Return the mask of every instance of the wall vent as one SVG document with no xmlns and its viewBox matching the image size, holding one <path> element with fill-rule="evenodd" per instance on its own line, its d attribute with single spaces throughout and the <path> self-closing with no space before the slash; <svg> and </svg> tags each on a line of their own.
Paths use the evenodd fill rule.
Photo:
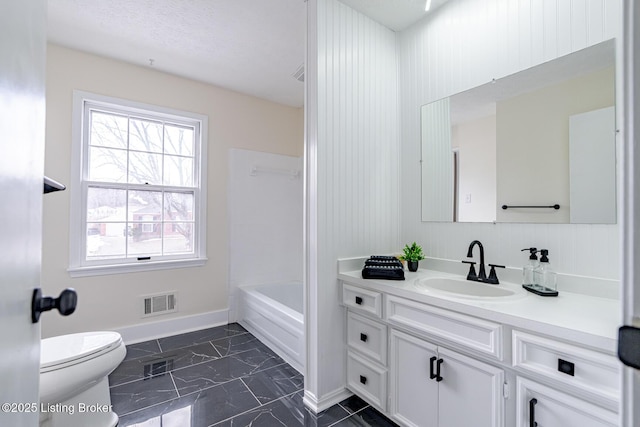
<svg viewBox="0 0 640 427">
<path fill-rule="evenodd" d="M 298 68 L 292 75 L 295 79 L 301 82 L 304 82 L 304 64 L 301 64 Z"/>
<path fill-rule="evenodd" d="M 177 293 L 173 291 L 165 294 L 149 295 L 143 297 L 143 317 L 165 314 L 177 311 Z"/>
</svg>

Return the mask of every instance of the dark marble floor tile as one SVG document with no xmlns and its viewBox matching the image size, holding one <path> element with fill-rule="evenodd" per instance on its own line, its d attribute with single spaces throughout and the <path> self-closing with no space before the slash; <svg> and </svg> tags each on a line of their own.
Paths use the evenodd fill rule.
<svg viewBox="0 0 640 427">
<path fill-rule="evenodd" d="M 158 344 L 158 340 L 152 340 L 126 346 L 127 352 L 124 361 L 134 359 L 140 357 L 152 355 L 160 352 L 160 348 Z"/>
<path fill-rule="evenodd" d="M 261 404 L 264 404 L 302 389 L 304 384 L 303 380 L 303 376 L 294 369 L 289 364 L 283 364 L 248 376 L 242 379 L 244 382 Z"/>
<path fill-rule="evenodd" d="M 164 352 L 149 356 L 142 357 L 121 363 L 109 376 L 110 385 L 113 386 L 168 372 L 219 358 L 219 354 L 209 342 L 206 343 Z"/>
<path fill-rule="evenodd" d="M 303 426 L 300 421 L 281 401 L 277 400 L 268 404 L 239 415 L 215 425 L 217 427 L 267 427 L 284 426 L 288 427 Z"/>
<path fill-rule="evenodd" d="M 387 418 L 371 407 L 368 407 L 364 409 L 333 425 L 333 426 L 338 427 L 397 427 L 399 426 Z"/>
<path fill-rule="evenodd" d="M 158 424 L 148 424 L 153 425 L 200 427 L 206 427 L 256 408 L 259 404 L 240 379 L 215 387 L 161 404 L 121 417 L 119 427 L 125 427 L 143 423 L 157 418 Z"/>
<path fill-rule="evenodd" d="M 122 385 L 110 388 L 111 398 L 114 412 L 122 415 L 159 403 L 178 397 L 173 381 L 170 374 L 156 376 L 151 378 L 136 381 Z"/>
<path fill-rule="evenodd" d="M 189 346 L 240 334 L 248 333 L 243 327 L 236 323 L 201 330 L 159 339 L 158 341 L 160 346 L 161 351 L 166 351 Z"/>
<path fill-rule="evenodd" d="M 266 353 L 257 349 L 253 349 L 245 352 L 196 365 L 175 371 L 173 375 L 176 386 L 181 396 L 184 396 L 190 393 L 220 384 L 258 372 L 283 363 L 282 359 L 274 355 Z"/>
<path fill-rule="evenodd" d="M 223 356 L 234 354 L 256 348 L 262 349 L 265 351 L 270 351 L 270 349 L 251 334 L 247 333 L 219 339 L 212 341 L 213 345 L 219 353 Z"/>
<path fill-rule="evenodd" d="M 339 405 L 335 405 L 328 409 L 317 414 L 315 414 L 305 407 L 303 400 L 303 391 L 301 391 L 289 396 L 279 399 L 296 417 L 305 427 L 325 427 L 330 426 L 350 415 L 351 414 Z"/>
<path fill-rule="evenodd" d="M 359 411 L 370 405 L 356 395 L 353 395 L 348 398 L 338 403 L 349 412 L 354 413 Z"/>
</svg>

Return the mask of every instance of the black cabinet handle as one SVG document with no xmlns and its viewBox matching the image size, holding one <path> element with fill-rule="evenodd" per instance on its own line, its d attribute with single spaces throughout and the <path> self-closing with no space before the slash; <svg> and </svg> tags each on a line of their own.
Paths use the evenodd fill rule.
<svg viewBox="0 0 640 427">
<path fill-rule="evenodd" d="M 434 356 L 430 358 L 430 379 L 434 379 L 438 376 L 435 373 L 434 366 L 434 362 L 438 359 L 436 358 L 438 357 Z"/>
<path fill-rule="evenodd" d="M 360 382 L 364 385 L 366 385 L 367 381 L 367 378 L 365 376 L 361 375 L 360 376 Z"/>
<path fill-rule="evenodd" d="M 537 399 L 533 398 L 529 401 L 529 426 L 532 427 L 537 427 L 537 423 L 535 420 L 535 406 L 537 403 Z"/>
<path fill-rule="evenodd" d="M 364 342 L 367 342 L 368 338 L 368 336 L 366 334 L 362 333 L 360 333 L 360 340 Z"/>
<path fill-rule="evenodd" d="M 441 382 L 443 379 L 444 378 L 440 375 L 441 373 L 441 366 L 443 362 L 443 359 L 441 358 L 437 360 L 436 380 L 437 382 Z"/>
<path fill-rule="evenodd" d="M 361 297 L 357 296 L 355 298 L 355 302 L 357 305 L 361 305 L 363 301 L 363 299 Z"/>
</svg>

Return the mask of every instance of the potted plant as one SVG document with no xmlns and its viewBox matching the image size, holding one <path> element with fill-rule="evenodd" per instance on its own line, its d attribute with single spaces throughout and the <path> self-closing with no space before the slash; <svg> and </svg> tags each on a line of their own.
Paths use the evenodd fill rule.
<svg viewBox="0 0 640 427">
<path fill-rule="evenodd" d="M 407 262 L 408 269 L 413 272 L 417 271 L 419 261 L 425 258 L 421 247 L 415 241 L 410 245 L 406 244 L 403 250 L 403 254 L 400 259 Z"/>
</svg>

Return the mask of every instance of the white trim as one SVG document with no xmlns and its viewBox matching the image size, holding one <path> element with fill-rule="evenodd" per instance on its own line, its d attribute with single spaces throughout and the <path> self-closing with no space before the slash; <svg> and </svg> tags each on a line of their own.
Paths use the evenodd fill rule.
<svg viewBox="0 0 640 427">
<path fill-rule="evenodd" d="M 206 249 L 207 165 L 208 119 L 205 115 L 111 97 L 75 90 L 73 94 L 72 145 L 70 198 L 70 223 L 69 266 L 68 271 L 72 277 L 78 277 L 186 267 L 201 266 L 206 262 Z M 82 166 L 87 155 L 83 140 L 83 129 L 86 103 L 123 110 L 131 114 L 138 114 L 146 116 L 150 110 L 156 118 L 166 119 L 178 123 L 183 123 L 187 119 L 197 123 L 196 142 L 194 149 L 194 171 L 197 187 L 188 189 L 194 194 L 194 205 L 193 220 L 194 226 L 198 231 L 193 235 L 194 255 L 176 254 L 157 257 L 152 261 L 141 261 L 134 259 L 102 260 L 88 261 L 85 256 L 86 234 L 79 225 L 86 224 L 86 213 L 83 207 L 87 181 Z M 161 187 L 170 190 L 170 185 Z"/>
<path fill-rule="evenodd" d="M 194 331 L 219 326 L 228 324 L 228 309 L 198 314 L 145 323 L 113 329 L 116 332 L 120 333 L 125 344 L 128 345 L 155 339 Z"/>
<path fill-rule="evenodd" d="M 304 405 L 315 414 L 317 414 L 352 396 L 352 392 L 345 388 L 340 388 L 324 395 L 322 398 L 318 399 L 314 394 L 307 390 L 305 390 L 303 400 Z"/>
<path fill-rule="evenodd" d="M 623 316 L 622 323 L 627 325 L 640 326 L 640 256 L 640 238 L 638 234 L 640 209 L 640 198 L 636 193 L 640 184 L 640 151 L 637 146 L 640 141 L 640 90 L 636 76 L 640 69 L 640 58 L 637 53 L 640 43 L 640 8 L 634 0 L 625 0 L 623 4 L 623 36 L 621 53 L 622 59 L 622 99 L 623 112 L 619 116 L 623 117 L 622 154 L 622 197 L 620 198 L 621 210 L 620 248 L 622 261 L 622 294 L 621 303 Z M 624 366 L 622 370 L 622 393 L 620 417 L 620 425 L 627 426 L 640 425 L 640 377 L 637 370 Z"/>
<path fill-rule="evenodd" d="M 209 258 L 205 258 L 179 260 L 157 261 L 145 261 L 138 264 L 127 264 L 103 265 L 80 267 L 71 267 L 66 270 L 72 278 L 114 274 L 122 274 L 138 272 L 181 268 L 198 267 L 203 266 Z"/>
</svg>

